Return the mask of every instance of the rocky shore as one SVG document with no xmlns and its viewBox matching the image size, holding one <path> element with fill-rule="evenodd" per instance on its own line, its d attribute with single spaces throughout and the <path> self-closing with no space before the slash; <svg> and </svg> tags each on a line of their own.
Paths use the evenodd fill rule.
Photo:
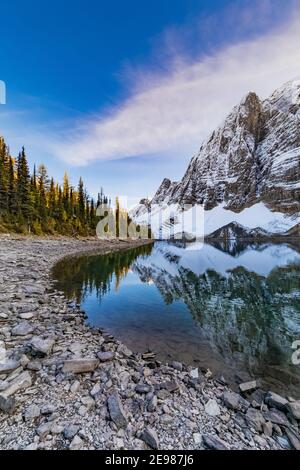
<svg viewBox="0 0 300 470">
<path fill-rule="evenodd" d="M 102 253 L 137 246 L 142 242 L 101 242 L 93 240 L 77 240 L 62 238 L 31 238 L 0 236 L 0 449 L 129 449 L 294 449 L 300 449 L 299 427 L 300 415 L 300 402 L 261 390 L 257 381 L 240 385 L 240 395 L 230 390 L 222 377 L 213 377 L 210 371 L 195 369 L 180 363 L 165 365 L 157 361 L 153 353 L 135 354 L 117 340 L 103 332 L 89 328 L 85 323 L 84 313 L 60 292 L 54 290 L 50 270 L 52 265 L 64 256 L 84 252 Z"/>
</svg>

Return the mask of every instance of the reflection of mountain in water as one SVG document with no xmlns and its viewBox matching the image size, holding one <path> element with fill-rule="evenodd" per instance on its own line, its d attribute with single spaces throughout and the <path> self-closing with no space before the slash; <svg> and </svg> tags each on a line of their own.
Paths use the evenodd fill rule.
<svg viewBox="0 0 300 470">
<path fill-rule="evenodd" d="M 286 380 L 296 380 L 297 369 L 291 363 L 292 343 L 300 334 L 299 302 L 300 298 L 300 256 L 297 251 L 285 244 L 275 245 L 241 246 L 240 241 L 238 247 L 230 246 L 228 251 L 234 256 L 207 244 L 202 247 L 195 243 L 185 248 L 161 242 L 156 244 L 149 257 L 137 260 L 133 267 L 143 281 L 153 280 L 167 304 L 179 299 L 184 300 L 194 318 L 213 348 L 222 355 L 226 363 L 243 362 L 246 368 L 259 376 L 267 374 L 275 379 L 277 375 L 286 376 Z"/>
<path fill-rule="evenodd" d="M 82 304 L 89 299 L 88 313 L 98 326 L 109 325 L 112 333 L 116 332 L 131 339 L 130 346 L 135 344 L 138 338 L 151 341 L 167 358 L 169 350 L 184 356 L 185 360 L 219 368 L 219 364 L 231 382 L 235 372 L 266 378 L 268 385 L 279 391 L 283 384 L 290 385 L 289 390 L 296 390 L 300 385 L 300 369 L 291 364 L 292 343 L 300 337 L 300 252 L 297 246 L 286 243 L 243 244 L 240 240 L 212 240 L 208 243 L 160 242 L 135 249 L 99 256 L 85 256 L 61 261 L 53 270 L 54 278 L 58 280 L 57 288 L 64 291 L 67 296 Z M 102 310 L 98 307 L 103 298 Z M 174 303 L 171 310 L 165 307 Z M 173 336 L 169 338 L 171 328 Z"/>
</svg>

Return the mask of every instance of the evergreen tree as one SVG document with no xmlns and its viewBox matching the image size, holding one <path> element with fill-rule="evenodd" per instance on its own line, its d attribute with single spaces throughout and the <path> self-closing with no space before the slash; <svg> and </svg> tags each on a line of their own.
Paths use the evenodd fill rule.
<svg viewBox="0 0 300 470">
<path fill-rule="evenodd" d="M 104 194 L 102 187 L 98 196 L 97 203 L 90 197 L 85 189 L 82 178 L 80 178 L 77 191 L 70 185 L 68 176 L 65 172 L 62 186 L 55 182 L 53 178 L 49 179 L 45 165 L 40 165 L 37 171 L 35 165 L 31 176 L 24 147 L 23 147 L 16 160 L 10 154 L 4 139 L 0 136 L 0 229 L 16 230 L 24 233 L 33 232 L 39 235 L 46 233 L 60 233 L 66 235 L 84 235 L 95 234 L 97 223 L 96 210 L 99 204 L 107 204 L 108 199 Z"/>
</svg>

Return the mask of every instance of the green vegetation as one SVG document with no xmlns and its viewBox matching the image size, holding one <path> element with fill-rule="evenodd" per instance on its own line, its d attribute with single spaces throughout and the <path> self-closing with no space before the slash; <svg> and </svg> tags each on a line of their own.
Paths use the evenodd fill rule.
<svg viewBox="0 0 300 470">
<path fill-rule="evenodd" d="M 81 177 L 77 188 L 72 187 L 69 183 L 68 175 L 65 174 L 62 186 L 55 182 L 53 178 L 49 179 L 45 165 L 41 165 L 30 174 L 25 149 L 20 152 L 16 159 L 11 156 L 4 139 L 0 136 L 0 232 L 12 231 L 24 234 L 32 233 L 37 235 L 50 234 L 59 234 L 73 236 L 82 236 L 95 235 L 97 223 L 99 219 L 96 215 L 97 207 L 101 204 L 108 204 L 108 200 L 101 189 L 97 202 L 89 197 Z"/>
</svg>

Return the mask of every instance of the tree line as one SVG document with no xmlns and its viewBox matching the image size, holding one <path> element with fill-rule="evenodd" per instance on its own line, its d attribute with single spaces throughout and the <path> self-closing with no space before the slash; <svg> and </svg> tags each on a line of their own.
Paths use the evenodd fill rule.
<svg viewBox="0 0 300 470">
<path fill-rule="evenodd" d="M 82 236 L 95 235 L 96 226 L 99 219 L 96 214 L 97 207 L 101 204 L 110 204 L 102 189 L 96 201 L 90 197 L 81 178 L 76 189 L 71 185 L 67 174 L 65 174 L 61 185 L 48 176 L 47 170 L 44 164 L 34 168 L 31 174 L 24 146 L 16 159 L 11 156 L 7 145 L 2 137 L 0 137 L 0 232 L 11 231 L 27 234 L 32 233 L 37 235 L 48 234 L 59 234 L 75 236 Z"/>
</svg>

